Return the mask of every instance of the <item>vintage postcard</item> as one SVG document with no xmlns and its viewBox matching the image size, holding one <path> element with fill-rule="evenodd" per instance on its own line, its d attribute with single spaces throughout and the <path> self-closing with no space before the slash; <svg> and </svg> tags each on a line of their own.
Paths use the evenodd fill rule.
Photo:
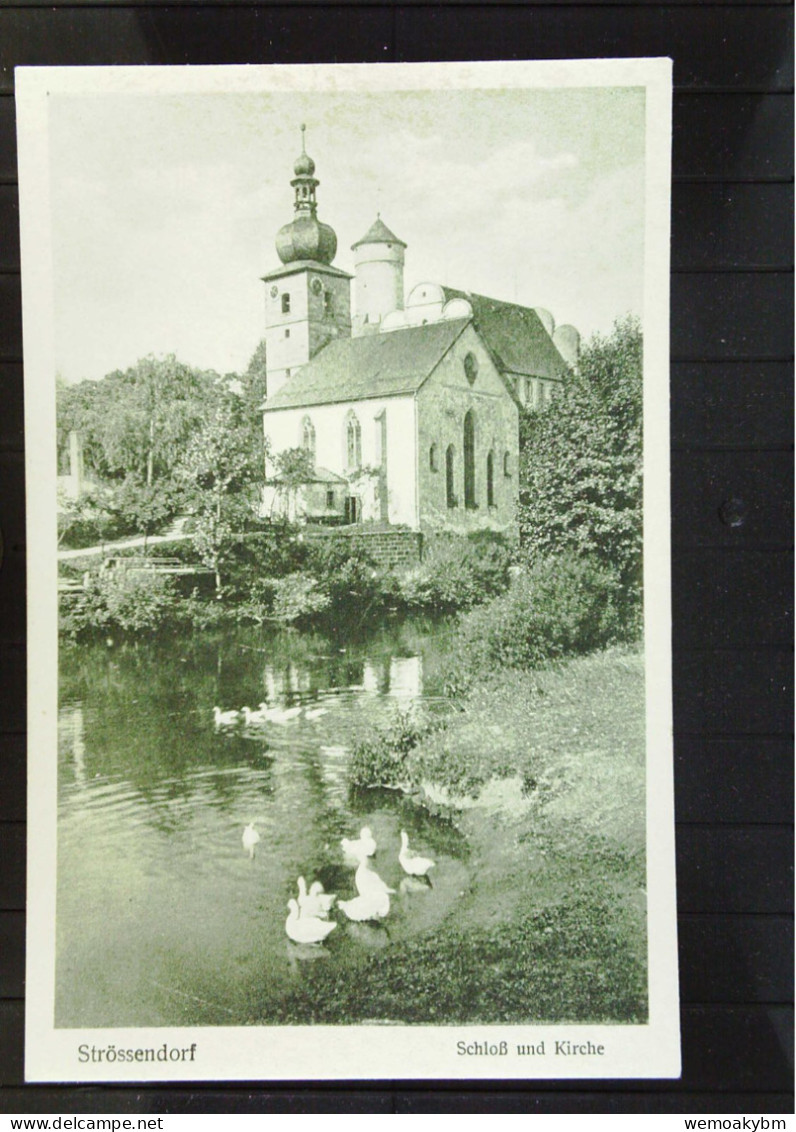
<svg viewBox="0 0 796 1132">
<path fill-rule="evenodd" d="M 667 59 L 582 62 L 206 68 L 23 68 L 16 71 L 22 233 L 29 572 L 29 833 L 26 1076 L 31 1081 L 669 1077 L 679 1075 L 672 771 L 669 545 L 668 314 L 671 63 Z"/>
</svg>

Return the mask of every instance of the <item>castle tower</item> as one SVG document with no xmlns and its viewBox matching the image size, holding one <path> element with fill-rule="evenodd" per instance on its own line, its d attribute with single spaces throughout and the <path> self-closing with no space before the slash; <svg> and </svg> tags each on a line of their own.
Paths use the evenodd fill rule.
<svg viewBox="0 0 796 1132">
<path fill-rule="evenodd" d="M 362 238 L 351 247 L 355 255 L 355 314 L 353 326 L 354 337 L 379 328 L 383 318 L 392 311 L 404 308 L 404 283 L 403 278 L 405 243 L 396 237 L 377 214 L 377 219 Z"/>
<path fill-rule="evenodd" d="M 276 237 L 276 249 L 282 265 L 262 277 L 266 287 L 266 307 L 265 328 L 267 395 L 272 396 L 293 374 L 335 337 L 351 337 L 350 275 L 331 265 L 338 247 L 335 230 L 317 219 L 315 163 L 306 152 L 304 137 L 306 127 L 302 124 L 302 151 L 294 165 L 294 219 L 280 229 Z"/>
</svg>

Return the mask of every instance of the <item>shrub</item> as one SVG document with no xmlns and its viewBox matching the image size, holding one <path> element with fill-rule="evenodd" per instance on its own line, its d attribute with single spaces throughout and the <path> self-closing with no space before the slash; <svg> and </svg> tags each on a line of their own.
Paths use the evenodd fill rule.
<svg viewBox="0 0 796 1132">
<path fill-rule="evenodd" d="M 303 573 L 293 573 L 281 578 L 274 580 L 272 614 L 278 620 L 290 622 L 310 617 L 323 611 L 330 605 L 329 596 L 321 591 L 315 578 Z"/>
<path fill-rule="evenodd" d="M 417 745 L 437 727 L 431 720 L 419 718 L 411 712 L 398 711 L 394 719 L 387 725 L 375 727 L 370 735 L 355 745 L 349 762 L 348 771 L 352 783 L 357 786 L 406 787 L 414 783 L 414 776 L 411 766 L 409 756 Z"/>
<path fill-rule="evenodd" d="M 617 579 L 588 559 L 572 556 L 561 556 L 538 561 L 516 575 L 508 592 L 463 616 L 460 623 L 461 643 L 458 662 L 452 673 L 451 690 L 456 692 L 466 686 L 471 674 L 488 672 L 497 667 L 533 669 L 564 657 L 585 654 L 620 639 L 623 635 L 616 604 Z"/>
<path fill-rule="evenodd" d="M 508 583 L 512 549 L 504 538 L 491 532 L 479 532 L 466 537 L 454 535 L 439 535 L 430 540 L 427 553 L 422 563 L 403 577 L 400 590 L 404 602 L 411 608 L 449 611 L 469 608 L 503 591 Z"/>
<path fill-rule="evenodd" d="M 98 629 L 117 628 L 129 632 L 149 632 L 159 627 L 175 607 L 175 590 L 171 579 L 153 572 L 118 569 L 89 575 L 83 591 L 62 602 L 62 630 L 73 636 Z"/>
</svg>

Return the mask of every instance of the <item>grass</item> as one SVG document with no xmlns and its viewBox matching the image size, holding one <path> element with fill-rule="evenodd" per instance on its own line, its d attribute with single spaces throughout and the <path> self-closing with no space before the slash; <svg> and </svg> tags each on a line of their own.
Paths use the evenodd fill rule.
<svg viewBox="0 0 796 1132">
<path fill-rule="evenodd" d="M 506 672 L 475 687 L 444 729 L 421 734 L 408 753 L 414 776 L 424 779 L 429 805 L 445 807 L 469 843 L 471 884 L 449 917 L 430 934 L 392 945 L 364 960 L 354 980 L 329 964 L 311 964 L 304 981 L 263 1021 L 336 1023 L 377 1020 L 435 1024 L 545 1022 L 638 1023 L 647 1020 L 646 953 L 644 734 L 643 658 L 639 651 L 612 649 L 538 673 Z"/>
</svg>

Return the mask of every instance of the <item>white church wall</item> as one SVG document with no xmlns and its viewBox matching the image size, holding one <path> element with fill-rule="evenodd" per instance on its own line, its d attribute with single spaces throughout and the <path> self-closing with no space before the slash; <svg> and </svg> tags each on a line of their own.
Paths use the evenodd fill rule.
<svg viewBox="0 0 796 1132">
<path fill-rule="evenodd" d="M 379 470 L 382 462 L 381 443 L 382 430 L 381 413 L 385 414 L 387 447 L 386 458 L 388 521 L 396 525 L 417 526 L 417 502 L 415 468 L 415 405 L 413 396 L 383 398 L 264 412 L 264 432 L 273 454 L 302 445 L 304 420 L 309 417 L 315 431 L 315 464 L 344 476 L 353 484 L 350 494 L 360 499 L 363 521 L 378 521 L 381 517 L 381 503 L 379 497 Z M 360 427 L 360 466 L 367 473 L 357 476 L 355 467 L 349 466 L 347 424 L 352 413 Z M 273 475 L 274 465 L 269 460 L 266 474 Z"/>
</svg>

